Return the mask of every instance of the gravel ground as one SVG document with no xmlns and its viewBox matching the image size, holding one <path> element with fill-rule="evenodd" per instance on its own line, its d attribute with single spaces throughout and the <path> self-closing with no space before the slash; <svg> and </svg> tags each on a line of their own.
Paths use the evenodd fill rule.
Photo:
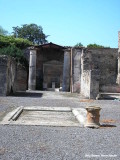
<svg viewBox="0 0 120 160">
<path fill-rule="evenodd" d="M 0 97 L 0 120 L 10 111 L 19 106 L 46 106 L 63 107 L 67 106 L 72 107 L 84 107 L 92 105 L 96 105 L 101 107 L 101 116 L 100 118 L 102 127 L 98 129 L 83 128 L 75 127 L 63 127 L 29 126 L 24 126 L 0 125 L 0 160 L 84 160 L 89 159 L 94 160 L 120 160 L 120 101 L 116 100 L 84 100 L 80 95 L 74 94 L 65 93 L 49 92 L 37 92 L 33 93 L 19 93 L 13 96 L 5 97 Z"/>
</svg>

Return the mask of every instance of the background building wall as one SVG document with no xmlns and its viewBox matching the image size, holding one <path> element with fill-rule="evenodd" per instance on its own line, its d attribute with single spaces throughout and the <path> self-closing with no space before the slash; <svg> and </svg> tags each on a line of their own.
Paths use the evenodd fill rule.
<svg viewBox="0 0 120 160">
<path fill-rule="evenodd" d="M 43 83 L 46 84 L 47 88 L 52 88 L 52 84 L 54 81 L 55 85 L 55 88 L 60 88 L 60 84 L 62 84 L 63 74 L 63 63 L 53 60 L 55 61 L 49 61 L 43 64 L 43 76 L 44 74 L 43 79 Z"/>
<path fill-rule="evenodd" d="M 63 73 L 62 67 L 63 68 L 64 54 L 63 50 L 60 48 L 54 48 L 54 46 L 50 46 L 52 47 L 45 48 L 43 47 L 38 49 L 37 51 L 36 74 L 36 89 L 40 90 L 43 89 L 43 85 L 44 83 L 48 83 L 47 86 L 51 88 L 52 86 L 52 80 L 57 79 L 58 79 L 59 82 L 62 83 L 62 78 L 61 80 Z M 49 74 L 47 77 L 47 74 L 46 67 L 49 65 L 48 74 Z M 56 84 L 56 86 L 60 86 L 60 84 Z M 61 69 L 62 71 L 62 76 L 61 73 Z M 57 67 L 60 65 L 61 67 Z M 55 75 L 56 72 L 56 77 Z M 54 75 L 53 73 L 54 71 Z"/>
</svg>

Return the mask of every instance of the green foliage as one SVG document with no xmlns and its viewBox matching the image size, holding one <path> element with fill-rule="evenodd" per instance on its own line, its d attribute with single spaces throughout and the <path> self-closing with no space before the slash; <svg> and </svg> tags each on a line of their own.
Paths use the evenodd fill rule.
<svg viewBox="0 0 120 160">
<path fill-rule="evenodd" d="M 27 70 L 28 66 L 28 63 L 24 56 L 23 51 L 15 46 L 16 45 L 9 45 L 8 47 L 0 48 L 0 55 L 7 55 L 15 58 L 17 63 L 19 63 L 23 65 L 23 67 L 24 65 Z"/>
<path fill-rule="evenodd" d="M 14 37 L 18 38 L 22 38 L 27 39 L 32 42 L 34 43 L 32 44 L 36 44 L 38 45 L 46 43 L 47 42 L 46 38 L 49 36 L 47 36 L 43 33 L 43 29 L 42 27 L 35 24 L 26 24 L 22 25 L 22 27 L 20 27 L 16 26 L 18 27 L 13 27 L 13 33 Z"/>
<path fill-rule="evenodd" d="M 23 49 L 24 49 L 29 46 L 33 44 L 29 41 L 25 39 L 19 38 L 15 38 L 12 36 L 6 36 L 0 35 L 0 55 L 7 55 L 15 58 L 17 63 L 20 63 L 28 69 L 28 63 L 24 56 Z"/>
<path fill-rule="evenodd" d="M 6 47 L 10 45 L 10 46 L 13 45 L 21 49 L 23 49 L 33 44 L 29 41 L 25 39 L 19 38 L 15 38 L 12 36 L 6 36 L 0 35 L 0 48 Z"/>
<path fill-rule="evenodd" d="M 107 47 L 100 45 L 99 45 L 95 43 L 93 44 L 91 44 L 87 45 L 87 48 L 109 48 L 111 47 Z"/>
<path fill-rule="evenodd" d="M 7 35 L 8 34 L 8 30 L 7 32 L 6 30 L 1 27 L 3 26 L 0 26 L 0 35 Z"/>
<path fill-rule="evenodd" d="M 74 46 L 77 47 L 83 47 L 83 45 L 80 41 L 80 43 L 78 43 Z"/>
</svg>

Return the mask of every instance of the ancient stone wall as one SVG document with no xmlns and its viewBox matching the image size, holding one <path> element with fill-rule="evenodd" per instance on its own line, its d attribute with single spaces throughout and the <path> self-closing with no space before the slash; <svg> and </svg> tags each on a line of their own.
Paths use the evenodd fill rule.
<svg viewBox="0 0 120 160">
<path fill-rule="evenodd" d="M 3 96 L 9 95 L 11 92 L 15 92 L 16 90 L 15 84 L 16 70 L 16 63 L 14 59 L 10 57 L 3 55 L 1 56 L 0 57 L 0 95 Z"/>
<path fill-rule="evenodd" d="M 108 49 L 104 48 L 102 49 L 90 49 L 91 59 L 91 69 L 98 69 L 100 72 L 100 78 L 99 82 L 100 88 L 104 85 L 112 85 L 116 84 L 118 70 L 117 69 L 118 64 L 117 61 L 118 55 L 118 51 L 117 49 L 113 49 L 109 48 Z"/>
<path fill-rule="evenodd" d="M 24 70 L 22 66 L 17 65 L 15 59 L 7 56 L 2 55 L 1 57 L 0 55 L 0 96 L 5 96 L 11 94 L 9 93 L 13 93 L 17 91 L 26 90 L 27 86 L 27 73 L 25 69 Z"/>
<path fill-rule="evenodd" d="M 112 86 L 116 85 L 118 70 L 118 65 L 117 61 L 118 57 L 118 50 L 116 49 L 106 48 L 102 48 L 100 49 L 85 49 L 82 54 L 81 57 L 81 93 L 87 97 L 93 98 L 97 98 L 96 97 L 100 90 L 101 91 L 108 92 L 113 92 L 113 88 L 114 89 L 116 90 L 114 92 L 119 90 L 119 89 Z"/>
<path fill-rule="evenodd" d="M 8 61 L 8 57 L 6 56 L 0 56 L 0 96 L 3 96 L 7 94 L 7 75 L 6 77 L 7 73 L 7 69 Z"/>
<path fill-rule="evenodd" d="M 99 78 L 100 80 L 99 70 L 97 69 L 98 70 L 94 69 L 92 70 L 90 70 L 90 93 L 89 98 L 92 99 L 96 99 L 99 93 Z"/>
<path fill-rule="evenodd" d="M 16 74 L 15 83 L 15 87 L 16 91 L 26 91 L 27 89 L 27 85 L 28 81 L 27 78 L 28 80 L 27 76 L 28 78 L 27 72 L 25 68 L 25 67 L 20 64 L 18 65 L 16 65 Z"/>
<path fill-rule="evenodd" d="M 16 80 L 17 72 L 16 68 L 17 70 L 16 66 L 16 62 L 14 58 L 9 57 L 8 59 L 7 70 L 7 95 L 8 95 L 13 92 L 13 93 L 16 92 Z"/>
</svg>

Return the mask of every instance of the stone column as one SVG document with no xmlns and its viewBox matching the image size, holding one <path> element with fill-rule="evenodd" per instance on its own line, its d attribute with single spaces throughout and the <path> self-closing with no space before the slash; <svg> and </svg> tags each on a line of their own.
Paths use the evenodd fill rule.
<svg viewBox="0 0 120 160">
<path fill-rule="evenodd" d="M 31 90 L 35 90 L 36 88 L 36 50 L 30 50 L 30 54 L 29 67 L 29 74 L 28 85 L 28 89 Z"/>
<path fill-rule="evenodd" d="M 118 33 L 118 83 L 120 87 L 120 30 Z"/>
<path fill-rule="evenodd" d="M 64 60 L 63 73 L 63 89 L 62 90 L 67 92 L 70 91 L 70 50 L 68 49 L 67 48 L 64 52 Z"/>
</svg>

